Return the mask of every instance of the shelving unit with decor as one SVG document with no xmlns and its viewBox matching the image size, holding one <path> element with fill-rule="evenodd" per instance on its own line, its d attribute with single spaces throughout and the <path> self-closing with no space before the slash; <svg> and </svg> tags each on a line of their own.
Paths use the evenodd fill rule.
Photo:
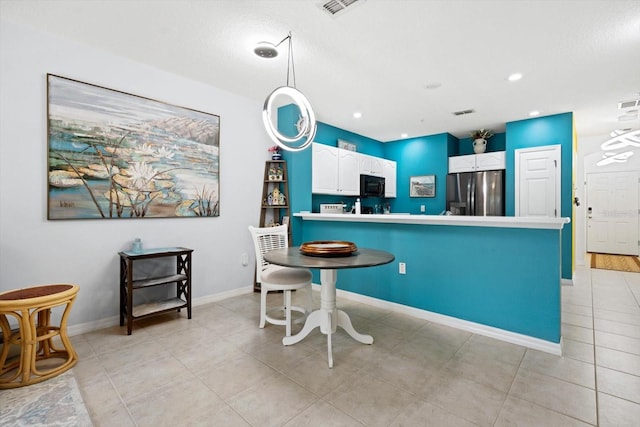
<svg viewBox="0 0 640 427">
<path fill-rule="evenodd" d="M 287 164 L 285 160 L 268 160 L 265 163 L 259 225 L 261 227 L 268 227 L 282 224 L 286 222 L 288 226 L 288 239 L 291 243 L 291 229 L 288 222 L 290 218 L 290 207 L 288 185 Z M 254 291 L 260 291 L 259 285 L 254 282 Z"/>
<path fill-rule="evenodd" d="M 287 165 L 285 160 L 270 160 L 265 162 L 263 188 L 261 200 L 260 228 L 282 224 L 284 217 L 289 218 L 290 212 L 289 197 L 287 177 Z"/>
</svg>

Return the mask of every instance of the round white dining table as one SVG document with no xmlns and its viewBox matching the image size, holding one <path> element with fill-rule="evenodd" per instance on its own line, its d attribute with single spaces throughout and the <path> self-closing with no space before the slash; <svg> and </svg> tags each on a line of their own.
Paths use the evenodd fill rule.
<svg viewBox="0 0 640 427">
<path fill-rule="evenodd" d="M 333 368 L 332 343 L 331 337 L 338 325 L 357 341 L 365 344 L 373 344 L 373 336 L 361 334 L 355 330 L 347 313 L 336 308 L 336 293 L 337 271 L 341 269 L 373 267 L 390 263 L 395 259 L 394 255 L 388 252 L 372 249 L 358 248 L 356 252 L 347 256 L 316 256 L 306 255 L 301 252 L 299 246 L 272 250 L 264 254 L 264 260 L 269 263 L 288 267 L 316 269 L 320 269 L 321 295 L 321 307 L 309 314 L 301 331 L 295 335 L 283 338 L 283 344 L 289 346 L 297 343 L 304 339 L 314 328 L 319 327 L 321 332 L 327 336 L 328 366 Z"/>
</svg>

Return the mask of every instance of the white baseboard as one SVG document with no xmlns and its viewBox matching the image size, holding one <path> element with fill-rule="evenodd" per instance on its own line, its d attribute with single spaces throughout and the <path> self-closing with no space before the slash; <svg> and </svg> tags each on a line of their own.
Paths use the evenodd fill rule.
<svg viewBox="0 0 640 427">
<path fill-rule="evenodd" d="M 119 325 L 119 315 L 90 322 L 68 326 L 67 331 L 69 336 L 79 335 L 97 330 Z M 253 286 L 249 286 L 247 287 L 239 288 L 214 294 L 192 299 L 192 307 L 194 307 L 211 303 L 248 293 L 253 292 Z"/>
<path fill-rule="evenodd" d="M 192 306 L 198 306 L 220 301 L 229 298 L 253 292 L 253 286 L 246 286 L 248 287 L 239 288 L 226 291 L 215 294 L 202 297 L 196 298 L 192 300 Z"/>
<path fill-rule="evenodd" d="M 337 295 L 344 298 L 400 313 L 458 329 L 463 330 L 507 342 L 556 355 L 562 355 L 562 340 L 559 344 L 521 334 L 516 333 L 485 325 L 456 318 L 412 307 L 338 289 Z M 314 284 L 314 290 L 320 290 L 320 285 Z"/>
<path fill-rule="evenodd" d="M 94 321 L 78 324 L 72 325 L 67 327 L 67 332 L 69 336 L 79 335 L 97 330 L 106 328 L 120 324 L 119 323 L 119 316 L 112 316 L 112 317 L 101 319 Z"/>
<path fill-rule="evenodd" d="M 554 343 L 536 338 L 476 323 L 416 308 L 338 289 L 337 295 L 344 298 L 400 313 L 485 336 L 556 355 L 562 355 L 562 342 Z M 119 316 L 111 317 L 68 327 L 69 336 L 79 335 L 119 324 Z M 207 304 L 248 293 L 253 292 L 253 286 L 248 286 L 198 298 L 192 300 L 193 307 Z M 314 291 L 320 291 L 320 285 L 313 283 Z"/>
</svg>

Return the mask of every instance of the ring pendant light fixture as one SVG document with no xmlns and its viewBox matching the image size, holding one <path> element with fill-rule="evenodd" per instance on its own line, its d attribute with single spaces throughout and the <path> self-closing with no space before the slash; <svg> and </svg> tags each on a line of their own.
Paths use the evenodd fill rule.
<svg viewBox="0 0 640 427">
<path fill-rule="evenodd" d="M 293 59 L 292 44 L 292 36 L 290 31 L 287 36 L 275 46 L 266 42 L 262 42 L 253 50 L 260 57 L 271 58 L 277 56 L 277 52 L 276 48 L 286 40 L 288 40 L 288 53 L 287 76 L 286 86 L 282 86 L 275 89 L 266 99 L 264 104 L 262 116 L 266 131 L 270 138 L 281 148 L 288 151 L 301 151 L 308 147 L 312 142 L 317 130 L 317 124 L 314 111 L 305 95 L 296 88 L 295 68 Z M 289 137 L 280 133 L 273 123 L 273 116 L 274 102 L 278 96 L 286 96 L 290 98 L 299 110 L 299 119 L 296 124 L 296 128 L 298 132 L 295 136 Z M 289 85 L 290 74 L 292 76 L 293 86 Z"/>
</svg>

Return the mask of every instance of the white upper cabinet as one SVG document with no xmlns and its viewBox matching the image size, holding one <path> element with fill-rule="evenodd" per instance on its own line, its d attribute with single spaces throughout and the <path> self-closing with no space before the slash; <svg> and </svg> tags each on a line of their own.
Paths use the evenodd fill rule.
<svg viewBox="0 0 640 427">
<path fill-rule="evenodd" d="M 382 177 L 384 172 L 383 171 L 383 159 L 378 157 L 362 154 L 358 154 L 359 162 L 359 173 L 369 175 Z"/>
<path fill-rule="evenodd" d="M 357 153 L 318 143 L 312 143 L 312 192 L 318 194 L 351 195 L 359 195 L 359 174 L 358 169 L 359 165 Z"/>
<path fill-rule="evenodd" d="M 505 151 L 500 151 L 496 152 L 487 152 L 480 154 L 475 155 L 476 157 L 476 170 L 480 171 L 487 170 L 500 170 L 506 168 L 506 160 Z"/>
<path fill-rule="evenodd" d="M 476 162 L 475 155 L 465 155 L 461 156 L 457 156 L 449 157 L 449 173 L 471 172 L 476 170 Z"/>
<path fill-rule="evenodd" d="M 383 174 L 385 178 L 385 198 L 396 198 L 397 176 L 397 165 L 395 161 L 390 160 L 382 159 L 383 167 Z"/>
<path fill-rule="evenodd" d="M 322 194 L 338 194 L 338 163 L 339 151 L 337 148 L 322 144 L 316 143 L 312 143 L 312 192 Z"/>
<path fill-rule="evenodd" d="M 505 151 L 503 151 L 478 154 L 449 157 L 449 173 L 469 172 L 489 170 L 498 170 L 505 169 L 506 163 Z"/>
<path fill-rule="evenodd" d="M 338 190 L 340 195 L 359 195 L 360 184 L 357 153 L 352 151 L 339 149 L 338 176 Z"/>
<path fill-rule="evenodd" d="M 322 194 L 356 196 L 360 195 L 360 174 L 385 177 L 385 197 L 396 197 L 396 162 L 377 157 L 318 143 L 312 143 L 312 194 Z"/>
</svg>

